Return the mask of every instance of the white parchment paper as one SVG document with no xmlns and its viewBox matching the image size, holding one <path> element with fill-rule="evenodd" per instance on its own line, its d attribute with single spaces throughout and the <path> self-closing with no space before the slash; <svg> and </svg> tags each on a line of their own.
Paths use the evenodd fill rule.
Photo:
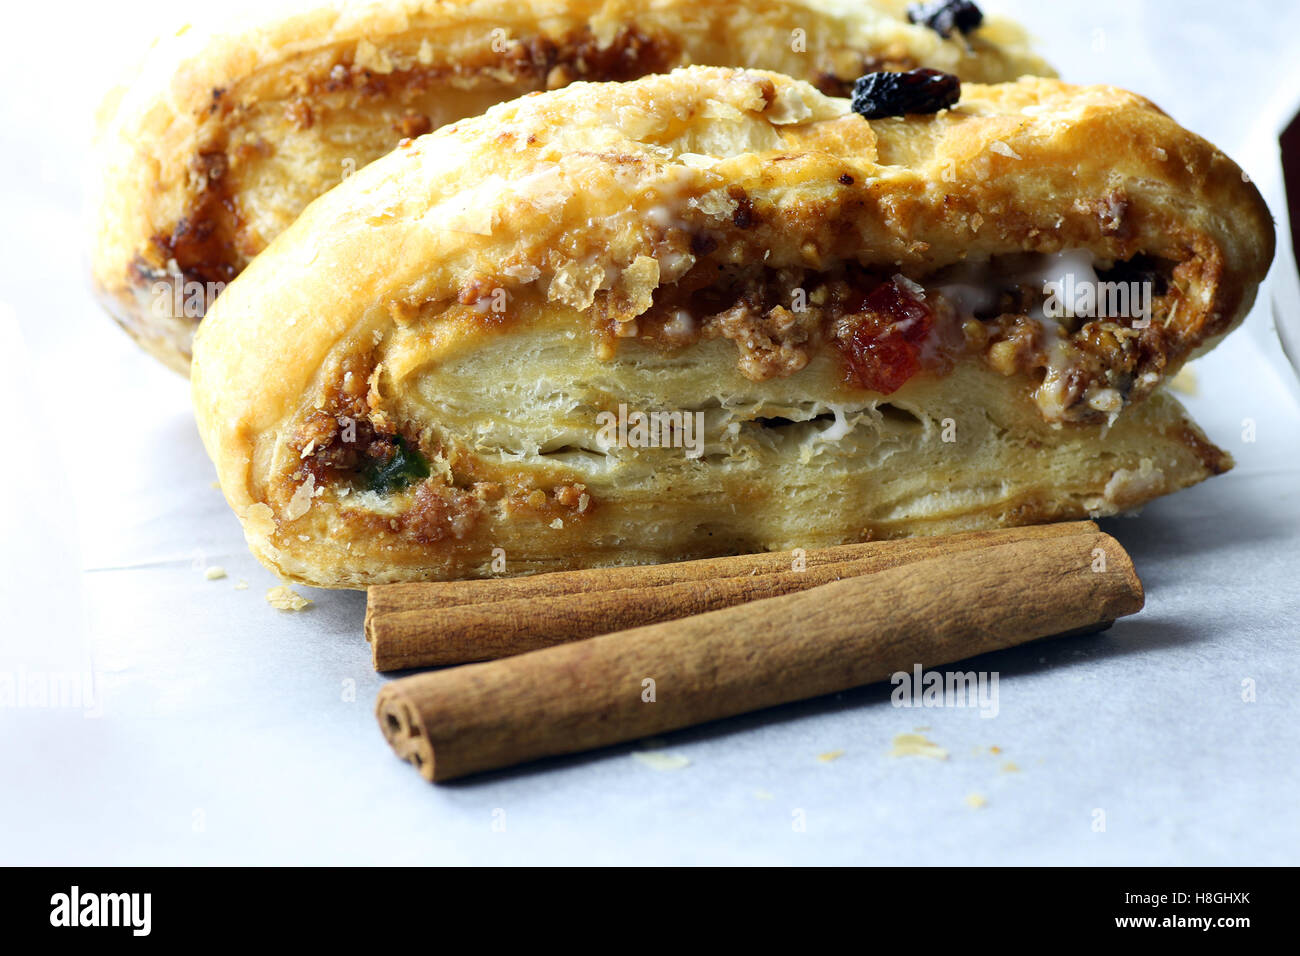
<svg viewBox="0 0 1300 956">
<path fill-rule="evenodd" d="M 1232 473 L 1106 525 L 1133 554 L 1148 590 L 1147 609 L 1100 636 L 1050 641 L 992 655 L 970 666 L 999 672 L 999 711 L 891 708 L 887 687 L 873 687 L 670 735 L 661 747 L 690 763 L 668 771 L 634 758 L 632 745 L 434 789 L 392 756 L 371 715 L 379 685 L 361 637 L 362 594 L 303 591 L 316 603 L 298 615 L 275 611 L 263 599 L 275 580 L 249 556 L 191 423 L 186 383 L 137 351 L 92 302 L 82 277 L 79 173 L 98 87 L 140 42 L 139 24 L 175 21 L 176 4 L 148 2 L 84 8 L 76 38 L 59 43 L 86 70 L 47 71 L 48 43 L 9 44 L 0 87 L 0 277 L 0 529 L 0 674 L 53 677 L 83 696 L 52 708 L 31 700 L 0 708 L 0 863 L 506 863 L 1295 863 L 1300 849 L 1300 699 L 1296 687 L 1300 618 L 1300 417 L 1293 374 L 1278 356 L 1265 307 L 1196 368 L 1200 394 L 1185 400 L 1197 419 L 1239 462 Z M 1280 121 L 1275 103 L 1294 102 L 1300 9 L 1287 2 L 988 1 L 985 9 L 1018 15 L 1067 79 L 1131 86 L 1244 161 L 1261 183 L 1273 173 L 1260 131 Z M 919 727 L 950 756 L 888 758 L 892 737 Z M 17 36 L 42 37 L 67 10 L 28 4 L 15 11 Z"/>
</svg>

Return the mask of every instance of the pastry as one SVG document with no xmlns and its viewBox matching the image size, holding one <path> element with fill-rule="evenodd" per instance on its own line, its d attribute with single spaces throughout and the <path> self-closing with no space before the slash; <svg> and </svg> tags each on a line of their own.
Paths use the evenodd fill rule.
<svg viewBox="0 0 1300 956">
<path fill-rule="evenodd" d="M 776 73 L 693 66 L 625 83 L 582 84 L 509 102 L 405 144 L 317 200 L 221 295 L 196 337 L 192 389 L 201 433 L 254 553 L 285 578 L 325 587 L 640 563 L 1114 514 L 1225 471 L 1232 465 L 1160 385 L 1243 320 L 1273 254 L 1273 225 L 1259 194 L 1230 159 L 1136 94 L 1032 78 L 992 86 L 923 73 L 897 83 L 961 99 L 934 114 L 866 119 L 842 99 Z M 866 80 L 854 102 L 864 112 L 876 84 Z"/>
<path fill-rule="evenodd" d="M 1050 72 L 1015 26 L 993 18 L 982 25 L 926 12 L 926 23 L 910 24 L 903 3 L 881 0 L 537 0 L 525 4 L 500 0 L 384 0 L 345 6 L 324 5 L 209 36 L 190 29 L 156 47 L 132 83 L 111 95 L 102 109 L 96 163 L 103 172 L 95 198 L 91 264 L 97 294 L 110 312 L 147 350 L 181 372 L 188 370 L 192 332 L 214 297 L 314 198 L 402 141 L 530 91 L 564 86 L 574 80 L 624 80 L 693 63 L 783 70 L 843 96 L 856 77 L 869 70 L 933 66 L 975 81 L 996 81 Z"/>
</svg>

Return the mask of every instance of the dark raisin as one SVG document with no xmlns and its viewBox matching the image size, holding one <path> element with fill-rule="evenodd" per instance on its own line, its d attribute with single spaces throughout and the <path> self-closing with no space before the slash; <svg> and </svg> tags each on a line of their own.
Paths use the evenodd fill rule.
<svg viewBox="0 0 1300 956">
<path fill-rule="evenodd" d="M 737 201 L 737 206 L 732 217 L 733 225 L 740 229 L 750 229 L 754 224 L 754 218 L 752 201 L 746 197 Z"/>
<path fill-rule="evenodd" d="M 693 255 L 698 257 L 707 255 L 716 249 L 719 241 L 714 237 L 710 235 L 702 233 L 692 234 L 690 245 L 690 249 Z"/>
<path fill-rule="evenodd" d="M 930 3 L 917 3 L 909 5 L 907 9 L 908 18 L 911 23 L 927 26 L 946 39 L 950 37 L 954 29 L 965 35 L 971 33 L 982 24 L 983 14 L 977 5 L 969 0 L 936 0 Z"/>
<path fill-rule="evenodd" d="M 867 119 L 913 114 L 934 113 L 951 106 L 960 99 L 960 80 L 956 76 L 931 69 L 919 69 L 907 72 L 880 72 L 867 74 L 855 82 L 850 108 Z"/>
<path fill-rule="evenodd" d="M 728 196 L 735 201 L 737 205 L 732 217 L 733 225 L 740 229 L 748 229 L 755 225 L 757 218 L 754 212 L 752 201 L 743 188 L 737 185 L 728 187 Z"/>
</svg>

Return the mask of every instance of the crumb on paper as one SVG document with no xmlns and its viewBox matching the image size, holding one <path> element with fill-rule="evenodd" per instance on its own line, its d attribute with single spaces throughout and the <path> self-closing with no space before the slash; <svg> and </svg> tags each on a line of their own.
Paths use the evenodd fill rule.
<svg viewBox="0 0 1300 956">
<path fill-rule="evenodd" d="M 837 749 L 822 753 L 817 756 L 818 761 L 828 763 L 838 759 L 844 755 L 845 751 L 841 749 Z"/>
<path fill-rule="evenodd" d="M 757 789 L 753 791 L 753 796 L 757 799 L 767 801 L 774 799 L 774 795 L 768 791 L 763 789 Z"/>
<path fill-rule="evenodd" d="M 1001 765 L 1001 771 L 1007 773 L 1012 773 L 1019 772 L 1020 770 L 1019 766 L 1015 763 L 1011 761 L 1007 761 Z"/>
<path fill-rule="evenodd" d="M 214 565 L 206 568 L 204 572 L 204 577 L 208 580 L 218 580 L 228 576 L 223 566 Z"/>
<path fill-rule="evenodd" d="M 915 756 L 922 756 L 945 761 L 949 756 L 948 751 L 919 734 L 899 734 L 894 737 L 891 750 L 888 755 L 892 757 Z"/>
<path fill-rule="evenodd" d="M 969 807 L 977 809 L 987 806 L 987 798 L 978 793 L 971 793 L 965 798 L 965 802 Z"/>
<path fill-rule="evenodd" d="M 633 751 L 632 756 L 643 764 L 657 771 L 669 771 L 682 769 L 689 766 L 691 762 L 689 758 L 677 754 L 667 753 L 656 750 Z"/>
<path fill-rule="evenodd" d="M 244 579 L 240 579 L 234 586 L 234 590 L 246 590 L 249 586 L 248 582 Z"/>
<path fill-rule="evenodd" d="M 289 611 L 300 611 L 311 605 L 312 601 L 299 595 L 288 586 L 282 585 L 269 589 L 266 594 L 267 603 L 280 610 Z"/>
<path fill-rule="evenodd" d="M 1002 753 L 1002 749 L 998 746 L 994 745 L 989 747 L 989 753 L 996 755 Z"/>
</svg>

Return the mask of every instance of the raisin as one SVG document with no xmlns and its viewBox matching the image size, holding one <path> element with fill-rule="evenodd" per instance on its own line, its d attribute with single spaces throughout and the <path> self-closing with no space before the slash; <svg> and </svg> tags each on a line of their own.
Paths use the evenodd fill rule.
<svg viewBox="0 0 1300 956">
<path fill-rule="evenodd" d="M 880 72 L 867 74 L 856 81 L 851 102 L 852 110 L 867 119 L 913 114 L 934 113 L 951 106 L 959 100 L 961 88 L 958 77 L 932 69 L 919 69 L 907 72 Z"/>
<path fill-rule="evenodd" d="M 971 33 L 982 24 L 983 14 L 977 5 L 969 0 L 936 0 L 930 3 L 916 3 L 908 6 L 907 15 L 910 22 L 928 27 L 946 39 L 950 37 L 954 29 L 965 35 Z"/>
</svg>

